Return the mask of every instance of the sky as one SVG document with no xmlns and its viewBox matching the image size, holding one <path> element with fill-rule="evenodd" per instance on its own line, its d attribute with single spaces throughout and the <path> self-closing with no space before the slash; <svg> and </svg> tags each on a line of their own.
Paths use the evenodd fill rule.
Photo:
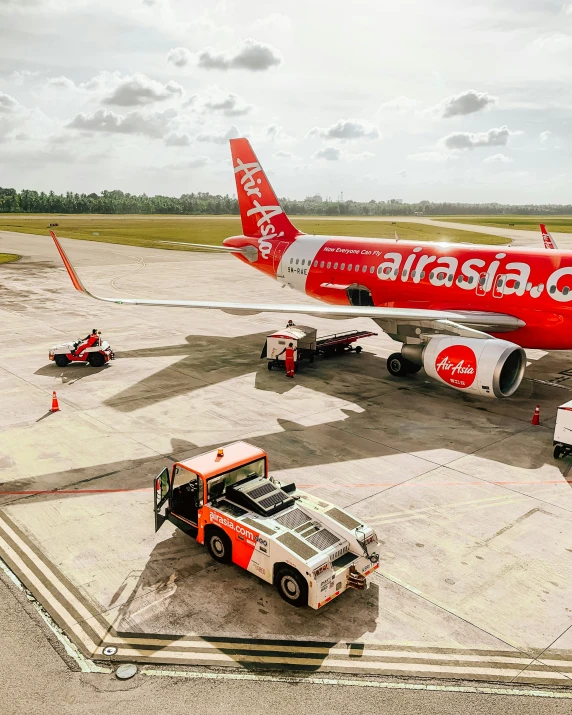
<svg viewBox="0 0 572 715">
<path fill-rule="evenodd" d="M 523 203 L 571 203 L 572 180 L 572 0 L 439 0 L 438 4 L 421 0 L 362 0 L 358 3 L 336 0 L 211 2 L 177 0 L 0 0 L 0 186 L 62 192 L 100 192 L 104 189 L 177 196 L 189 192 L 235 193 L 228 138 L 247 136 L 279 196 L 299 199 L 316 194 L 334 199 L 380 200 Z"/>
</svg>

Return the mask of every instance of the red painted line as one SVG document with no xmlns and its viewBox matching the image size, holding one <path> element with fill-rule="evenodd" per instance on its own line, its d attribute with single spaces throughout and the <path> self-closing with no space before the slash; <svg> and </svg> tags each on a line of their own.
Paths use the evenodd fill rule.
<svg viewBox="0 0 572 715">
<path fill-rule="evenodd" d="M 570 485 L 572 483 L 564 479 L 558 480 L 530 481 L 529 482 L 515 481 L 496 481 L 458 482 L 420 483 L 413 481 L 410 485 L 409 481 L 405 483 L 398 482 L 380 483 L 352 484 L 333 483 L 329 482 L 327 485 L 321 484 L 302 484 L 298 486 L 302 489 L 324 488 L 324 486 L 361 488 L 374 487 L 411 486 L 416 488 L 423 487 L 448 486 L 462 486 L 464 487 L 473 485 L 480 486 L 487 484 L 491 485 L 539 485 L 562 484 Z"/>
<path fill-rule="evenodd" d="M 84 489 L 66 490 L 62 489 L 42 490 L 32 490 L 8 491 L 0 490 L 0 495 L 33 495 L 56 494 L 90 494 L 113 493 L 121 493 L 142 492 L 153 491 L 152 488 L 137 488 L 135 489 Z"/>
</svg>

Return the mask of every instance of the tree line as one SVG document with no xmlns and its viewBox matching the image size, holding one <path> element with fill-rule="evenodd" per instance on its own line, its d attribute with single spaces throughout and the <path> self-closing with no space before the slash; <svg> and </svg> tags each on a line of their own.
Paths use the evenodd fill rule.
<svg viewBox="0 0 572 715">
<path fill-rule="evenodd" d="M 108 214 L 239 215 L 239 208 L 237 198 L 200 192 L 184 194 L 179 197 L 136 195 L 116 190 L 88 194 L 68 192 L 64 194 L 49 193 L 0 187 L 0 213 Z M 280 199 L 285 212 L 294 215 L 355 216 L 414 215 L 511 214 L 531 215 L 542 214 L 572 214 L 572 205 L 549 204 L 533 205 L 510 205 L 495 203 L 483 203 L 479 204 L 423 201 L 415 203 L 403 203 L 396 200 L 359 202 L 350 200 L 342 201 L 321 201 L 313 197 L 304 200 Z"/>
</svg>

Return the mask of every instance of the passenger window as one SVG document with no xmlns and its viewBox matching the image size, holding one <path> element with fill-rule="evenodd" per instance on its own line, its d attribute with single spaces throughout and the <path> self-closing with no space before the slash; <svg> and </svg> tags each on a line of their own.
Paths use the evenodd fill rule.
<svg viewBox="0 0 572 715">
<path fill-rule="evenodd" d="M 484 286 L 486 281 L 486 275 L 482 275 L 479 280 L 479 284 L 480 286 Z"/>
<path fill-rule="evenodd" d="M 568 294 L 570 289 L 566 286 L 567 287 L 564 287 L 562 291 L 563 295 L 567 295 Z M 516 288 L 516 283 L 515 286 Z"/>
<path fill-rule="evenodd" d="M 550 293 L 552 294 L 556 292 L 556 286 L 551 286 L 549 290 Z"/>
<path fill-rule="evenodd" d="M 429 277 L 431 281 L 434 277 L 434 273 L 432 271 L 429 276 Z"/>
<path fill-rule="evenodd" d="M 373 267 L 372 265 L 370 268 L 370 274 L 373 274 L 375 269 L 374 265 Z"/>
<path fill-rule="evenodd" d="M 331 267 L 331 262 L 328 262 L 327 265 L 327 269 L 330 269 Z"/>
<path fill-rule="evenodd" d="M 390 275 L 391 271 L 391 269 L 390 267 L 386 267 L 384 270 L 384 272 L 386 275 Z"/>
<path fill-rule="evenodd" d="M 367 267 L 365 264 L 362 268 L 362 272 L 365 273 L 367 272 Z"/>
<path fill-rule="evenodd" d="M 424 279 L 426 274 L 425 275 L 425 271 L 422 271 L 421 274 L 421 279 Z"/>
<path fill-rule="evenodd" d="M 333 267 L 335 268 L 333 269 L 337 269 L 338 268 L 338 264 L 339 263 L 335 262 Z"/>
<path fill-rule="evenodd" d="M 295 262 L 297 266 L 299 264 L 299 260 L 297 257 Z"/>
<path fill-rule="evenodd" d="M 514 285 L 514 289 L 517 290 L 519 289 L 520 283 L 519 281 L 515 281 Z M 568 290 L 566 287 L 563 291 L 563 292 Z"/>
<path fill-rule="evenodd" d="M 316 259 L 314 262 L 314 267 L 318 267 L 318 262 Z"/>
<path fill-rule="evenodd" d="M 463 277 L 461 276 L 460 275 L 457 279 L 457 284 L 460 285 L 463 283 Z"/>
<path fill-rule="evenodd" d="M 294 260 L 292 256 L 290 259 L 290 264 L 292 264 Z"/>
<path fill-rule="evenodd" d="M 352 264 L 348 264 L 348 271 L 351 271 L 352 269 Z"/>
<path fill-rule="evenodd" d="M 405 278 L 407 277 L 407 271 L 405 268 L 402 272 L 402 277 Z"/>
<path fill-rule="evenodd" d="M 324 261 L 321 261 L 320 266 L 320 268 L 323 268 L 324 266 Z"/>
<path fill-rule="evenodd" d="M 343 270 L 345 269 L 345 263 L 342 263 L 340 267 L 342 271 Z"/>
<path fill-rule="evenodd" d="M 468 278 L 468 284 L 471 285 L 472 285 L 473 281 L 473 276 L 472 276 Z"/>
<path fill-rule="evenodd" d="M 302 259 L 301 264 L 303 267 L 305 264 L 305 259 Z"/>
</svg>

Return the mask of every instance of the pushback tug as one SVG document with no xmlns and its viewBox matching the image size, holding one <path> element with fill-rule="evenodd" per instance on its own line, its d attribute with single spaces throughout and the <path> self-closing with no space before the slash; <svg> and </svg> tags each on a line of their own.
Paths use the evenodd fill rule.
<svg viewBox="0 0 572 715">
<path fill-rule="evenodd" d="M 379 544 L 375 531 L 343 510 L 323 500 L 298 490 L 294 483 L 282 484 L 269 476 L 267 455 L 263 450 L 245 442 L 240 441 L 176 463 L 171 470 L 165 468 L 154 482 L 155 531 L 167 520 L 206 546 L 212 557 L 220 563 L 234 563 L 275 586 L 283 599 L 294 606 L 309 606 L 317 610 L 349 588 L 366 589 L 366 579 L 379 565 Z"/>
</svg>

